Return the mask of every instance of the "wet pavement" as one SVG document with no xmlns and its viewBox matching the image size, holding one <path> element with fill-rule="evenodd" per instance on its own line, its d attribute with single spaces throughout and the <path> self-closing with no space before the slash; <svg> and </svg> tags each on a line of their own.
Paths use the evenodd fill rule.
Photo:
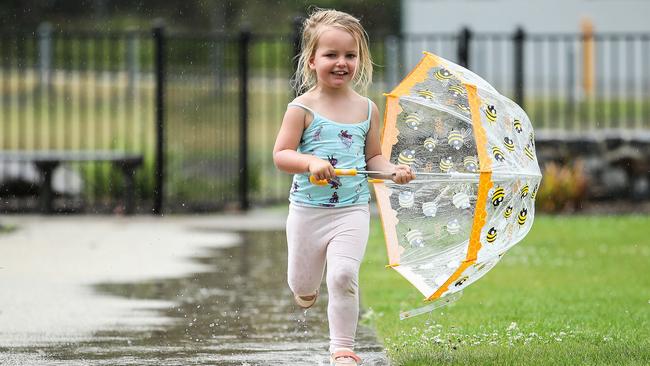
<svg viewBox="0 0 650 366">
<path fill-rule="evenodd" d="M 286 257 L 283 215 L 275 213 L 243 216 L 208 216 L 171 218 L 61 217 L 51 218 L 18 216 L 0 217 L 0 223 L 14 225 L 18 229 L 0 236 L 0 365 L 327 365 L 326 288 L 315 307 L 305 312 L 294 306 L 286 281 Z M 366 365 L 388 365 L 387 360 L 372 331 L 360 325 L 357 350 Z"/>
</svg>

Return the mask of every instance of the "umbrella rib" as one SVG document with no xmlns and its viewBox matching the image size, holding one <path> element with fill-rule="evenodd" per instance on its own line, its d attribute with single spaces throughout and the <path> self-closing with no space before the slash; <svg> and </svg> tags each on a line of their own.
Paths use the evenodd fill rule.
<svg viewBox="0 0 650 366">
<path fill-rule="evenodd" d="M 444 105 L 440 104 L 431 105 L 422 101 L 421 98 L 417 98 L 409 96 L 404 96 L 399 98 L 419 105 L 431 108 L 448 113 L 472 125 L 471 119 Z"/>
<path fill-rule="evenodd" d="M 432 178 L 416 179 L 409 182 L 410 183 L 442 182 L 448 182 L 452 181 L 455 183 L 478 182 L 480 178 L 480 174 L 466 174 L 462 173 L 457 175 L 452 175 L 441 173 L 416 173 L 416 175 L 422 175 L 431 177 Z M 541 178 L 541 175 L 531 174 L 492 174 L 491 180 L 495 182 L 501 182 L 513 178 L 525 177 L 530 178 Z"/>
</svg>

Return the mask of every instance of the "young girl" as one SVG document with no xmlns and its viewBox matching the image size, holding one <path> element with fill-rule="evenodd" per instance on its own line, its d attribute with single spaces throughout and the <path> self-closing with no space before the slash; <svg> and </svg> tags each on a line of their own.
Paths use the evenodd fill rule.
<svg viewBox="0 0 650 366">
<path fill-rule="evenodd" d="M 353 351 L 359 309 L 358 292 L 358 271 L 364 254 L 369 232 L 369 191 L 366 176 L 339 177 L 335 176 L 334 168 L 350 168 L 388 172 L 381 178 L 391 179 L 397 183 L 406 183 L 415 177 L 408 166 L 391 164 L 381 153 L 379 138 L 379 113 L 376 105 L 353 89 L 365 90 L 372 78 L 372 64 L 368 46 L 367 35 L 357 19 L 343 12 L 317 9 L 303 24 L 302 49 L 294 82 L 298 93 L 308 90 L 288 105 L 274 148 L 274 162 L 278 169 L 294 174 L 290 195 L 290 207 L 287 222 L 288 262 L 288 282 L 297 304 L 306 309 L 315 303 L 326 265 L 327 271 L 326 279 L 329 297 L 328 310 L 331 362 L 335 365 L 357 365 L 359 358 Z M 329 180 L 326 186 L 310 184 L 309 175 L 319 180 Z"/>
</svg>

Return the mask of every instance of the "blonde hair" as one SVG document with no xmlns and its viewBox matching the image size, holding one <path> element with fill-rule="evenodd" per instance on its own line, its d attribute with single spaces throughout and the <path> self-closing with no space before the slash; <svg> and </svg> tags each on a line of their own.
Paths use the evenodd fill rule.
<svg viewBox="0 0 650 366">
<path fill-rule="evenodd" d="M 368 44 L 368 36 L 357 18 L 341 11 L 316 8 L 303 23 L 301 42 L 301 52 L 298 57 L 297 69 L 292 80 L 292 86 L 298 95 L 302 94 L 314 87 L 317 83 L 316 73 L 309 68 L 309 61 L 315 54 L 320 36 L 326 27 L 333 27 L 347 32 L 355 39 L 358 50 L 358 63 L 353 76 L 352 81 L 354 88 L 363 93 L 365 93 L 372 80 L 373 67 Z"/>
</svg>

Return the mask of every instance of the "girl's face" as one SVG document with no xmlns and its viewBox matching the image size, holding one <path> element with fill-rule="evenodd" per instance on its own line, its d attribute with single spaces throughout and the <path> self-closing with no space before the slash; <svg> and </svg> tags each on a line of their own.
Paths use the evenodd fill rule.
<svg viewBox="0 0 650 366">
<path fill-rule="evenodd" d="M 319 37 L 317 47 L 315 53 L 309 61 L 309 68 L 316 72 L 317 82 L 320 87 L 338 88 L 345 87 L 352 79 L 356 70 L 358 62 L 358 49 L 356 41 L 351 34 L 343 30 L 331 27 L 327 27 Z"/>
</svg>

